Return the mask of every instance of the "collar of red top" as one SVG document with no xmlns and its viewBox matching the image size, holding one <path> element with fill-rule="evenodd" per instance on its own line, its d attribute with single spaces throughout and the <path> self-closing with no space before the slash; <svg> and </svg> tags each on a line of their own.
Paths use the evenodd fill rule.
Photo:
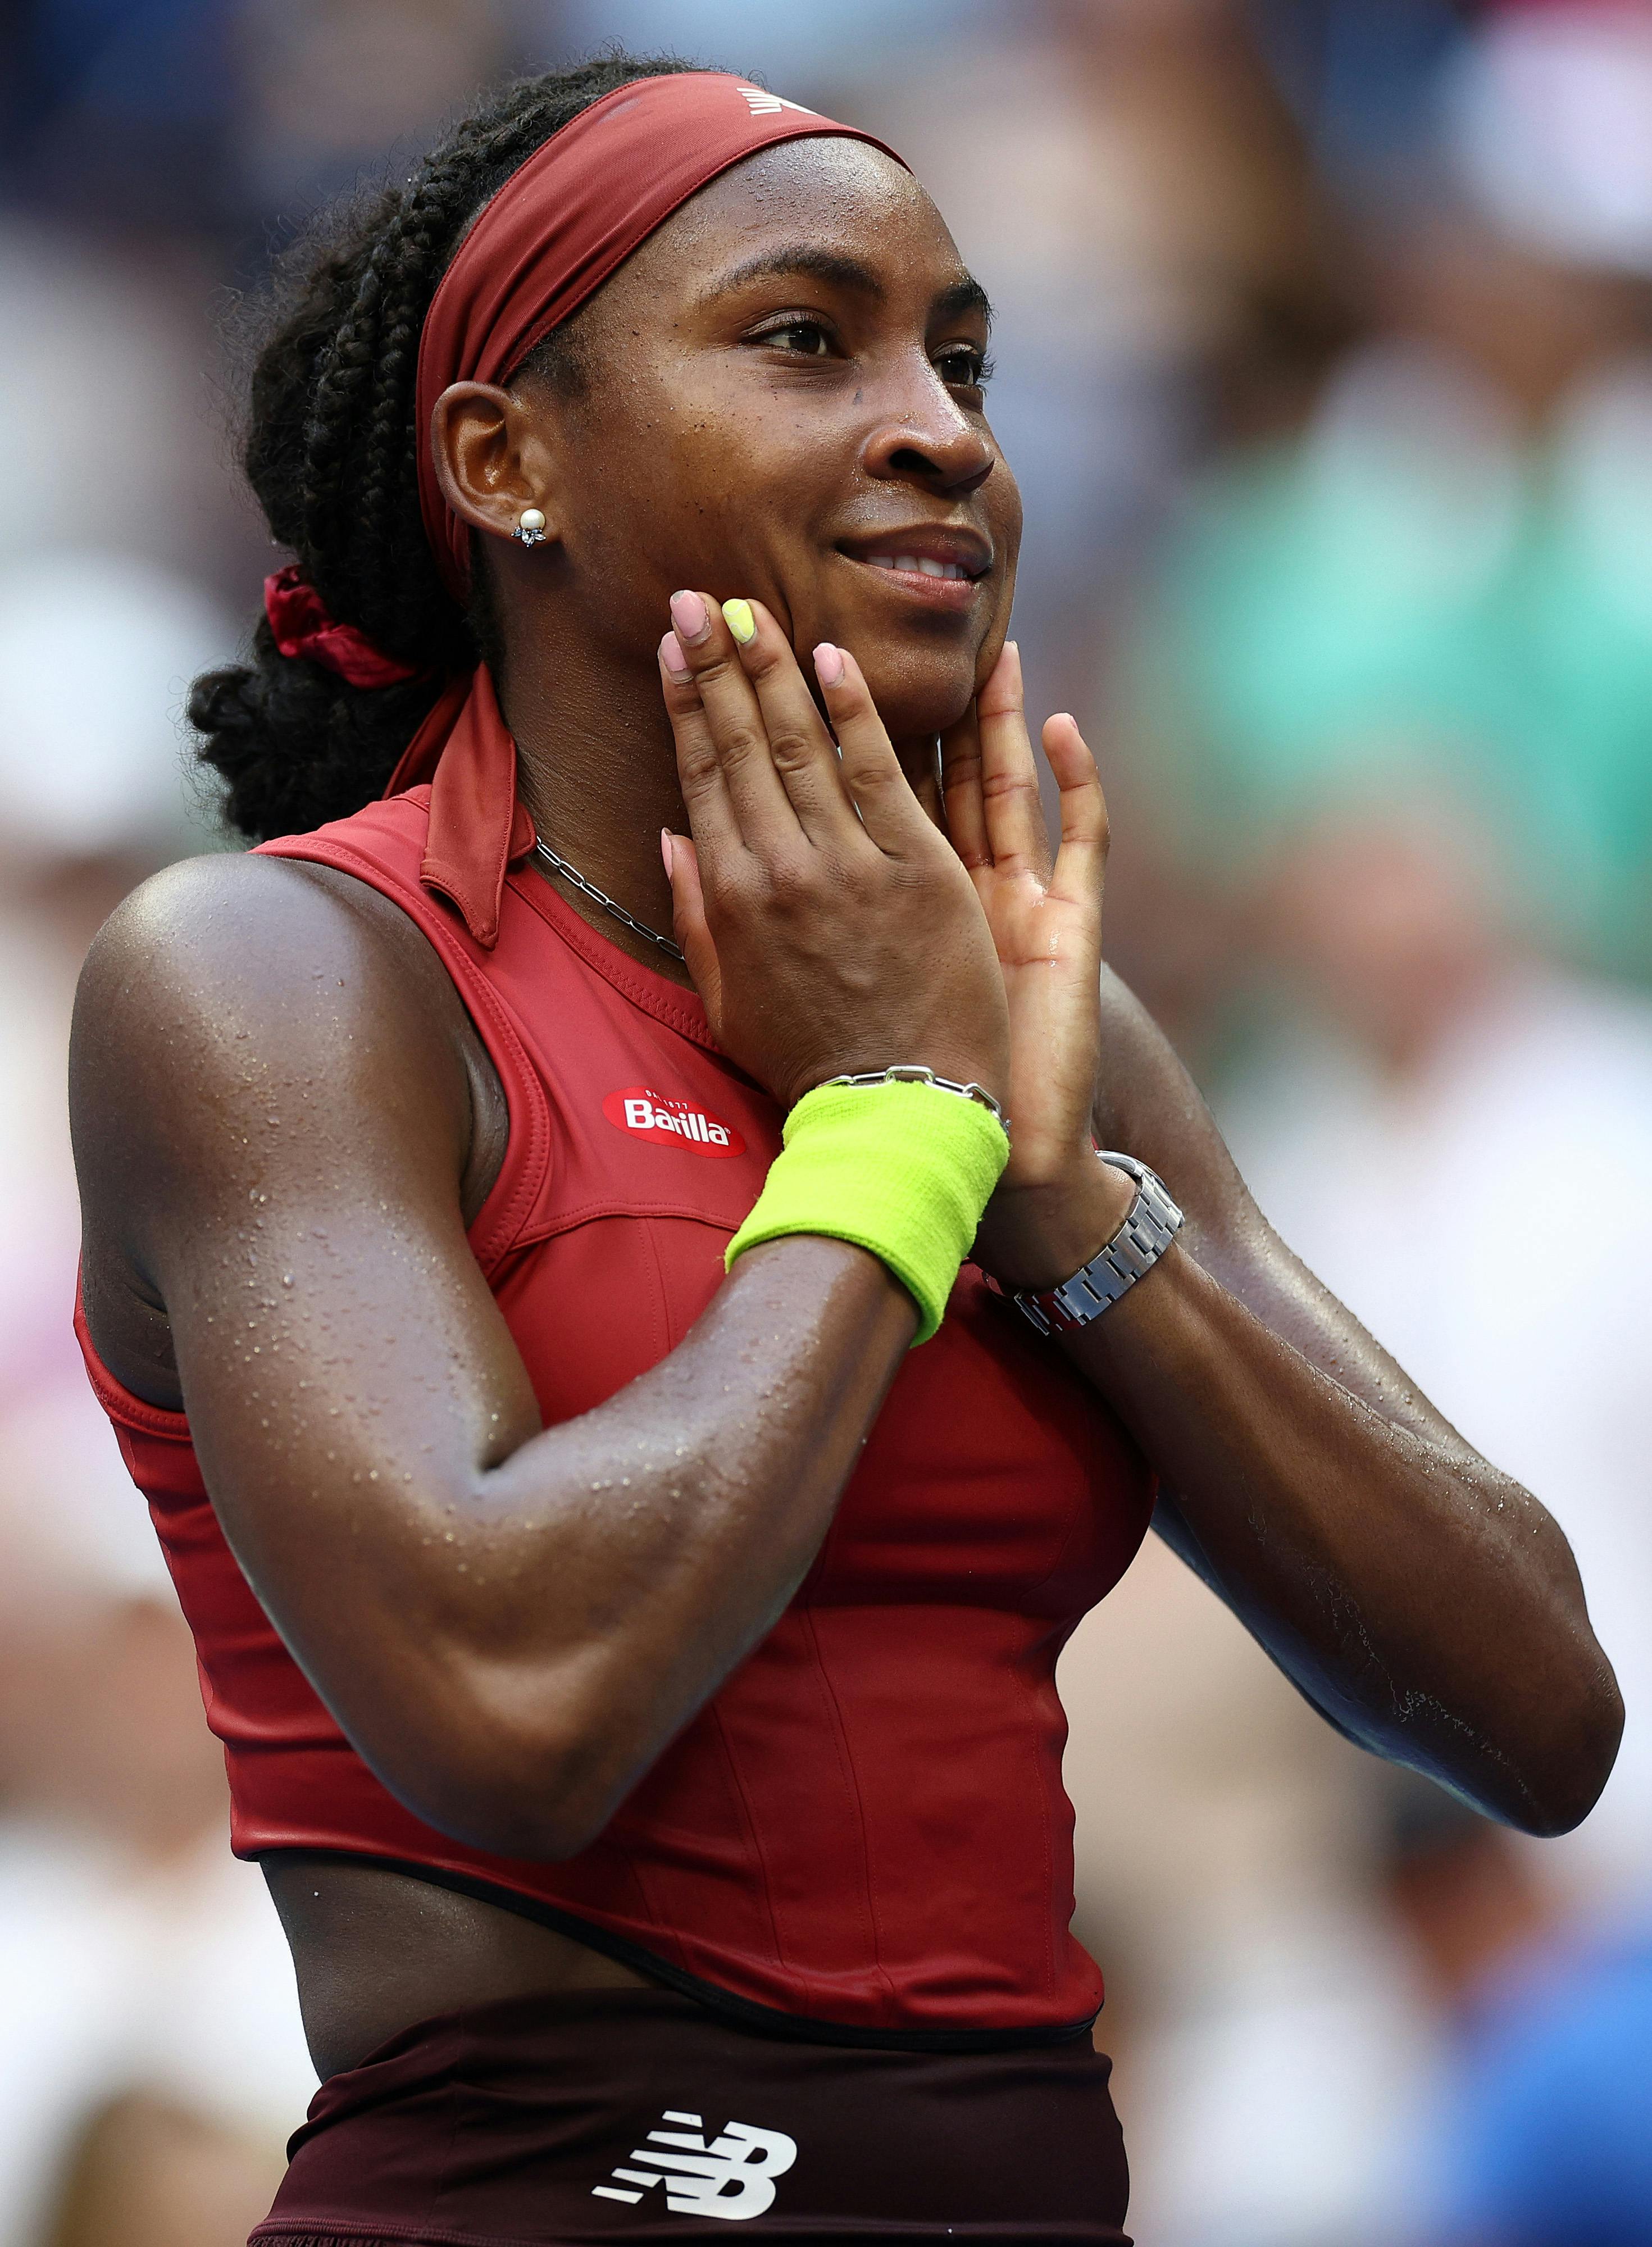
<svg viewBox="0 0 1652 2247">
<path fill-rule="evenodd" d="M 490 951 L 497 941 L 504 883 L 509 867 L 531 851 L 536 839 L 533 821 L 516 795 L 516 746 L 501 712 L 489 672 L 484 665 L 447 686 L 401 757 L 383 794 L 389 798 L 428 782 L 431 789 L 429 824 L 420 878 L 449 899 L 476 943 Z"/>
</svg>

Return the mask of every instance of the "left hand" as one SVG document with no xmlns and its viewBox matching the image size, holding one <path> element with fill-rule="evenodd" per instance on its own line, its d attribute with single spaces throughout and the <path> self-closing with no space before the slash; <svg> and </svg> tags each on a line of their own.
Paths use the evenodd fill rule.
<svg viewBox="0 0 1652 2247">
<path fill-rule="evenodd" d="M 1134 1192 L 1126 1176 L 1095 1158 L 1090 1128 L 1099 1065 L 1101 915 L 1109 828 L 1096 762 L 1070 715 L 1050 717 L 1042 727 L 1042 746 L 1060 791 L 1061 841 L 1052 863 L 1034 759 L 1024 718 L 1019 652 L 1011 642 L 966 714 L 942 737 L 942 783 L 948 833 L 976 888 L 997 949 L 1009 1008 L 1012 1156 L 976 1239 L 975 1258 L 1007 1285 L 1041 1288 L 1064 1281 L 1096 1255 L 1123 1220 Z"/>
</svg>

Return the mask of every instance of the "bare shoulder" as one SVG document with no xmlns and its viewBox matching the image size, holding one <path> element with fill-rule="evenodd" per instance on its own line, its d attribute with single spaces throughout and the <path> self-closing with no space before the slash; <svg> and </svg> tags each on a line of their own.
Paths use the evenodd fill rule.
<svg viewBox="0 0 1652 2247">
<path fill-rule="evenodd" d="M 315 1000 L 324 987 L 347 994 L 331 1007 L 331 1018 L 361 1002 L 393 1001 L 401 991 L 422 1008 L 451 994 L 451 986 L 427 942 L 395 905 L 350 875 L 310 863 L 247 853 L 208 856 L 181 861 L 140 885 L 113 913 L 88 951 L 77 1004 L 76 1042 L 84 1050 L 88 1037 L 184 1030 L 205 1014 L 220 1028 L 225 1006 L 270 1021 L 283 1014 L 316 1024 Z"/>
<path fill-rule="evenodd" d="M 468 1024 L 456 992 L 428 942 L 393 904 L 352 877 L 301 862 L 245 855 L 199 857 L 167 869 L 125 899 L 94 940 L 80 977 L 71 1049 L 69 1108 L 82 1197 L 87 1301 L 117 1298 L 125 1281 L 159 1306 L 179 1247 L 259 1196 L 312 1194 L 324 1177 L 333 1192 L 381 1190 L 388 1176 L 420 1175 L 455 1192 L 470 1138 L 471 1103 L 463 1048 Z"/>
<path fill-rule="evenodd" d="M 352 877 L 300 862 L 244 855 L 186 860 L 150 879 L 122 903 L 93 942 L 82 973 L 71 1046 L 71 1107 L 78 1139 L 100 1119 L 139 1129 L 151 1109 L 172 1137 L 189 1138 L 189 1094 L 236 1109 L 303 1082 L 306 1105 L 346 1103 L 366 1089 L 382 1096 L 413 1071 L 427 1088 L 447 1052 L 456 1083 L 463 1083 L 453 1043 L 464 1015 L 455 991 L 425 938 L 391 902 Z"/>
</svg>

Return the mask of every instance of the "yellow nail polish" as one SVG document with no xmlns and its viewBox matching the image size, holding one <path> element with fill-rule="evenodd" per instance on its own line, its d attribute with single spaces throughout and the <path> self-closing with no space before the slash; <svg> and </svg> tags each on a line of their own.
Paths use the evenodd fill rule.
<svg viewBox="0 0 1652 2247">
<path fill-rule="evenodd" d="M 731 598 L 721 603 L 722 614 L 734 638 L 743 645 L 754 639 L 756 625 L 750 603 L 743 598 Z"/>
</svg>

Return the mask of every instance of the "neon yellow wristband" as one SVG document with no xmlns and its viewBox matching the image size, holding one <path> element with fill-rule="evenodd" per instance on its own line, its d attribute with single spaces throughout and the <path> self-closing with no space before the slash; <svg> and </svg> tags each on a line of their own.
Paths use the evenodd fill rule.
<svg viewBox="0 0 1652 2247">
<path fill-rule="evenodd" d="M 870 1086 L 821 1086 L 796 1103 L 783 1126 L 783 1151 L 773 1163 L 759 1200 L 727 1246 L 726 1267 L 754 1245 L 789 1234 L 814 1233 L 853 1242 L 880 1258 L 911 1293 L 920 1315 L 914 1346 L 931 1338 L 941 1323 L 948 1297 L 1010 1152 L 1003 1125 L 980 1103 L 922 1083 L 891 1081 Z"/>
</svg>

